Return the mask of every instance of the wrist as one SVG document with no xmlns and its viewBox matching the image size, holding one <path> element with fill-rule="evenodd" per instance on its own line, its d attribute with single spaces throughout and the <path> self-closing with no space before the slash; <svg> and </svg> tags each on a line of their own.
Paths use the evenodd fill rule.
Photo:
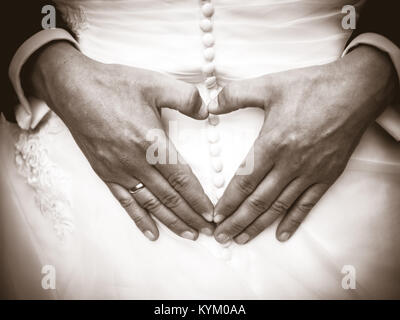
<svg viewBox="0 0 400 320">
<path fill-rule="evenodd" d="M 389 56 L 384 52 L 372 46 L 366 45 L 360 45 L 355 48 L 348 54 L 342 58 L 331 64 L 329 71 L 335 80 L 335 86 L 349 101 L 353 101 L 348 105 L 346 103 L 346 109 L 357 118 L 364 119 L 369 123 L 375 120 L 385 109 L 389 105 L 395 102 L 398 91 L 399 82 L 396 70 Z"/>
<path fill-rule="evenodd" d="M 365 94 L 372 93 L 377 106 L 384 108 L 388 105 L 392 104 L 396 99 L 399 91 L 399 84 L 397 72 L 388 54 L 375 47 L 367 45 L 360 45 L 355 48 L 346 56 L 342 59 L 345 64 L 345 68 L 347 68 L 348 72 L 353 73 L 355 81 L 358 81 L 363 87 L 365 89 L 371 88 L 371 92 L 365 92 Z"/>
<path fill-rule="evenodd" d="M 82 56 L 82 55 L 73 45 L 66 41 L 55 41 L 46 45 L 36 52 L 28 61 L 25 65 L 21 73 L 23 85 L 28 94 L 32 95 L 49 103 L 50 96 L 49 94 L 53 88 L 52 86 L 58 78 L 62 77 L 65 79 L 66 74 L 64 69 L 67 62 Z"/>
</svg>

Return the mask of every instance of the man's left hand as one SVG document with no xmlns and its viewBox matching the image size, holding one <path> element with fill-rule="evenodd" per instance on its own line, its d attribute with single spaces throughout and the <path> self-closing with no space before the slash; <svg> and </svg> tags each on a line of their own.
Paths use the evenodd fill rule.
<svg viewBox="0 0 400 320">
<path fill-rule="evenodd" d="M 215 231 L 217 242 L 224 243 L 233 238 L 239 245 L 249 242 L 277 219 L 282 218 L 276 232 L 278 240 L 285 241 L 290 238 L 314 206 L 328 189 L 342 173 L 353 151 L 366 129 L 393 100 L 398 92 L 398 82 L 395 70 L 389 58 L 385 53 L 368 46 L 360 46 L 343 58 L 329 64 L 288 71 L 247 80 L 234 81 L 225 86 L 215 101 L 210 103 L 209 108 L 210 113 L 221 114 L 248 107 L 258 107 L 265 110 L 265 122 L 253 147 L 254 169 L 250 175 L 235 175 L 215 209 L 214 221 L 219 224 Z"/>
</svg>

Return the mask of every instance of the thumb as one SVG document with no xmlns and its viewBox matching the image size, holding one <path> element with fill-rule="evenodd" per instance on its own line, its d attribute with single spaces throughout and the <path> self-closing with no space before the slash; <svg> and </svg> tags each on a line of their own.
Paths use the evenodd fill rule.
<svg viewBox="0 0 400 320">
<path fill-rule="evenodd" d="M 249 79 L 232 81 L 225 86 L 220 92 L 217 97 L 211 100 L 207 107 L 209 112 L 215 114 L 225 114 L 242 108 L 255 107 L 264 108 L 269 94 L 267 80 L 263 77 Z"/>
<path fill-rule="evenodd" d="M 176 110 L 192 118 L 201 120 L 208 118 L 208 110 L 201 97 L 197 88 L 192 84 L 177 80 L 171 77 L 167 77 L 163 83 L 158 86 L 156 101 L 156 107 L 161 108 L 168 108 Z"/>
</svg>

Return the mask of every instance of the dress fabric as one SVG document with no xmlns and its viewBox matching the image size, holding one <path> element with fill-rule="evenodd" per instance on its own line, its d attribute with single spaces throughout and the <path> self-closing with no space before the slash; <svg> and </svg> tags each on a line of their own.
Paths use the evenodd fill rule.
<svg viewBox="0 0 400 320">
<path fill-rule="evenodd" d="M 92 169 L 64 124 L 54 113 L 49 113 L 35 130 L 26 131 L 0 118 L 0 202 L 2 245 L 3 281 L 11 294 L 18 298 L 191 299 L 231 299 L 400 298 L 400 148 L 396 142 L 375 123 L 367 130 L 343 174 L 320 201 L 288 243 L 279 243 L 275 238 L 276 223 L 249 244 L 222 246 L 211 237 L 203 235 L 195 242 L 180 238 L 160 224 L 160 238 L 155 244 L 144 237 Z M 334 0 L 326 1 L 294 0 L 72 0 L 56 0 L 57 4 L 72 28 L 78 35 L 81 51 L 89 57 L 105 63 L 117 63 L 162 72 L 196 85 L 206 103 L 230 80 L 241 79 L 302 67 L 332 62 L 340 57 L 350 33 L 341 27 L 342 7 L 350 2 L 361 8 L 363 1 Z M 162 118 L 167 132 L 180 153 L 192 168 L 213 203 L 217 202 L 257 136 L 263 122 L 263 111 L 256 109 L 247 109 L 201 121 L 193 120 L 175 111 L 163 109 Z M 57 278 L 55 291 L 41 288 L 42 268 L 47 265 L 54 266 Z M 353 266 L 356 273 L 356 289 L 343 289 L 342 282 L 346 266 Z"/>
</svg>

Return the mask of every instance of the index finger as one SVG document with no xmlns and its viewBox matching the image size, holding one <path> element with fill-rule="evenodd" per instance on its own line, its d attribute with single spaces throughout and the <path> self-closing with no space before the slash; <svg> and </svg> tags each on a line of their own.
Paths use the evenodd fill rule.
<svg viewBox="0 0 400 320">
<path fill-rule="evenodd" d="M 158 172 L 162 175 L 169 184 L 184 200 L 189 206 L 193 210 L 198 214 L 202 215 L 207 221 L 211 222 L 213 217 L 213 205 L 205 193 L 197 178 L 196 178 L 188 164 L 184 163 L 183 159 L 178 153 L 172 142 L 163 132 L 159 132 L 156 137 L 158 142 L 148 148 L 146 152 L 146 160 L 149 164 L 153 165 Z"/>
<path fill-rule="evenodd" d="M 182 197 L 193 210 L 204 217 L 207 221 L 212 222 L 213 218 L 213 205 L 205 193 L 197 178 L 196 178 L 188 165 L 179 163 L 177 164 L 160 164 L 154 165 L 157 169 L 165 178 L 168 182 Z"/>
<path fill-rule="evenodd" d="M 252 149 L 247 156 L 246 161 L 253 161 L 253 169 L 248 175 L 240 175 L 236 174 L 231 181 L 225 191 L 222 197 L 217 204 L 214 210 L 214 223 L 220 223 L 227 217 L 233 214 L 239 207 L 257 187 L 264 178 L 271 170 L 273 167 L 273 160 L 265 154 L 267 149 L 264 141 L 259 136 L 256 140 Z"/>
</svg>

